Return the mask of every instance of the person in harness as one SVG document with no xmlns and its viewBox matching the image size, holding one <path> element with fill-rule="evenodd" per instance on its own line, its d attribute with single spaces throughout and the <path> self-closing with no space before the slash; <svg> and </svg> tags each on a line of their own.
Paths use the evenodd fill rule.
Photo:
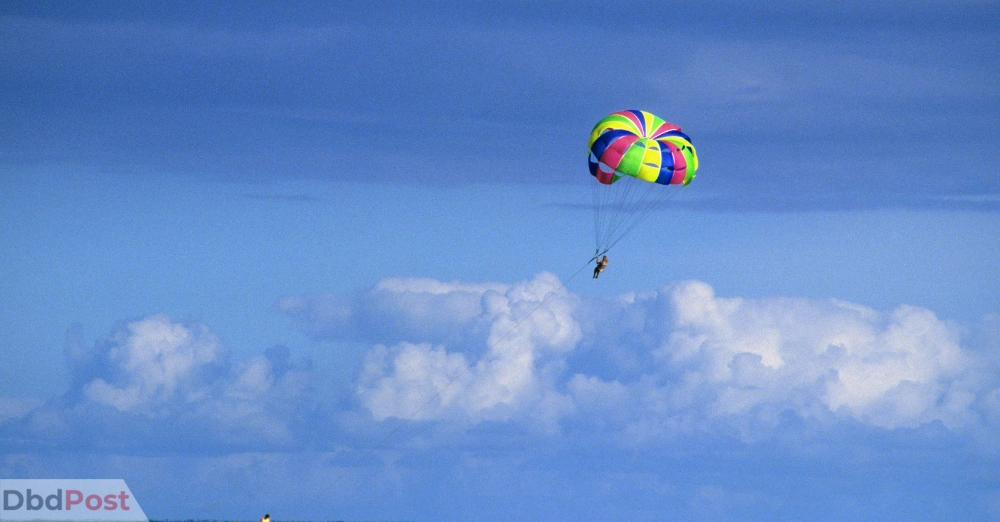
<svg viewBox="0 0 1000 522">
<path fill-rule="evenodd" d="M 596 266 L 594 270 L 593 278 L 598 278 L 599 274 L 604 271 L 608 263 L 608 259 L 605 254 L 602 259 L 598 260 Z"/>
</svg>

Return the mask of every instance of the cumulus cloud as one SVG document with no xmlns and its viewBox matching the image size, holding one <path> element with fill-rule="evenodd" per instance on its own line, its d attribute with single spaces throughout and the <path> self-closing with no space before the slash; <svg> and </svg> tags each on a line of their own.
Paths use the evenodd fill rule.
<svg viewBox="0 0 1000 522">
<path fill-rule="evenodd" d="M 443 342 L 459 339 L 469 334 L 468 328 L 478 326 L 475 320 L 481 313 L 483 296 L 488 292 L 505 293 L 510 285 L 496 284 L 471 284 L 456 282 L 445 282 L 423 278 L 387 278 L 379 282 L 372 288 L 350 299 L 328 294 L 309 297 L 297 296 L 286 296 L 279 301 L 278 308 L 295 319 L 313 335 L 320 338 L 356 338 L 381 342 L 395 342 L 415 336 L 435 342 Z"/>
<path fill-rule="evenodd" d="M 389 416 L 417 419 L 458 417 L 470 420 L 504 420 L 525 416 L 549 424 L 571 406 L 570 400 L 556 390 L 554 365 L 559 366 L 562 356 L 580 340 L 580 329 L 572 317 L 575 298 L 569 294 L 554 275 L 543 273 L 533 280 L 510 286 L 430 283 L 426 280 L 392 280 L 378 284 L 367 310 L 377 317 L 383 309 L 396 318 L 390 327 L 422 338 L 451 339 L 455 347 L 472 346 L 468 354 L 442 344 L 401 342 L 393 346 L 378 345 L 365 358 L 356 394 L 378 420 Z M 450 323 L 452 331 L 464 333 L 460 338 L 445 334 L 439 327 Z"/>
<path fill-rule="evenodd" d="M 391 278 L 380 281 L 372 288 L 348 300 L 329 295 L 309 297 L 290 296 L 280 300 L 279 307 L 319 338 L 367 340 L 377 344 L 363 360 L 356 392 L 360 402 L 379 420 L 389 417 L 416 419 L 506 420 L 527 417 L 550 424 L 570 405 L 568 398 L 555 391 L 554 371 L 564 358 L 558 355 L 572 349 L 581 334 L 572 316 L 575 299 L 552 274 L 543 273 L 530 281 L 509 285 L 492 283 L 472 284 L 412 278 Z"/>
<path fill-rule="evenodd" d="M 771 437 L 789 415 L 797 419 L 829 425 L 842 420 L 878 428 L 912 428 L 937 422 L 954 431 L 981 425 L 982 408 L 976 404 L 990 392 L 976 353 L 962 347 L 959 326 L 940 319 L 929 310 L 904 305 L 886 313 L 845 301 L 786 298 L 752 299 L 720 297 L 704 282 L 687 281 L 654 292 L 625 295 L 599 308 L 608 319 L 596 327 L 590 350 L 633 351 L 649 353 L 642 370 L 630 378 L 598 377 L 580 372 L 571 376 L 568 386 L 582 415 L 614 410 L 631 437 L 640 439 L 690 430 L 735 429 L 745 438 Z"/>
<path fill-rule="evenodd" d="M 1000 425 L 1000 322 L 993 316 L 971 330 L 941 319 L 929 310 L 904 304 L 887 312 L 844 301 L 789 298 L 752 299 L 718 296 L 706 282 L 684 281 L 649 292 L 628 293 L 607 299 L 573 295 L 553 274 L 543 273 L 530 280 L 510 284 L 447 282 L 425 279 L 390 278 L 352 296 L 288 296 L 278 305 L 314 337 L 367 343 L 370 349 L 360 358 L 348 401 L 315 395 L 309 368 L 292 362 L 289 350 L 279 345 L 258 356 L 233 361 L 222 341 L 203 322 L 177 322 L 162 314 L 122 323 L 97 343 L 86 344 L 74 333 L 66 350 L 73 379 L 67 394 L 44 403 L 0 399 L 0 431 L 18 448 L 41 440 L 120 446 L 142 438 L 144 447 L 301 447 L 314 441 L 324 446 L 370 435 L 386 418 L 440 422 L 464 432 L 502 426 L 548 434 L 581 433 L 631 446 L 706 433 L 749 440 L 771 440 L 792 422 L 833 433 L 844 424 L 882 431 L 925 427 L 997 438 Z"/>
<path fill-rule="evenodd" d="M 20 416 L 14 429 L 29 432 L 53 443 L 80 442 L 83 434 L 115 433 L 107 441 L 116 440 L 128 447 L 130 439 L 142 438 L 151 445 L 202 445 L 215 443 L 245 445 L 279 445 L 294 442 L 293 425 L 300 422 L 298 409 L 308 401 L 309 375 L 307 369 L 291 364 L 289 350 L 281 346 L 272 347 L 262 355 L 231 362 L 226 347 L 207 325 L 197 322 L 174 322 L 167 315 L 158 314 L 120 324 L 111 334 L 92 345 L 81 343 L 78 332 L 72 332 L 67 352 L 73 379 L 69 392 Z"/>
<path fill-rule="evenodd" d="M 156 315 L 125 324 L 106 345 L 104 355 L 111 370 L 107 376 L 97 376 L 83 386 L 83 394 L 90 401 L 115 407 L 121 411 L 153 411 L 161 406 L 196 403 L 212 395 L 213 377 L 224 371 L 226 354 L 219 339 L 202 324 L 185 325 L 171 322 L 166 315 Z M 237 381 L 245 381 L 245 376 L 236 376 Z"/>
<path fill-rule="evenodd" d="M 937 420 L 954 429 L 974 421 L 971 409 L 976 384 L 969 355 L 960 347 L 958 327 L 941 320 L 928 310 L 903 305 L 888 314 L 843 301 L 813 301 L 789 298 L 757 300 L 718 297 L 706 283 L 686 282 L 668 290 L 673 312 L 670 332 L 653 351 L 668 373 L 676 375 L 673 383 L 664 389 L 668 408 L 688 407 L 690 398 L 700 397 L 704 411 L 712 415 L 754 414 L 772 416 L 787 409 L 803 417 L 841 415 L 883 428 L 910 427 Z"/>
<path fill-rule="evenodd" d="M 750 299 L 717 296 L 708 283 L 684 281 L 653 292 L 625 294 L 610 300 L 586 299 L 569 293 L 553 275 L 543 273 L 533 280 L 511 285 L 448 283 L 423 279 L 388 279 L 348 300 L 329 296 L 285 298 L 280 306 L 318 337 L 372 341 L 373 349 L 365 356 L 355 390 L 358 400 L 378 420 L 393 417 L 415 420 L 442 419 L 475 423 L 489 420 L 538 421 L 553 429 L 561 423 L 594 423 L 639 437 L 655 437 L 680 430 L 709 430 L 721 425 L 749 436 L 769 436 L 788 415 L 829 425 L 843 420 L 883 429 L 913 428 L 935 422 L 955 431 L 989 422 L 999 395 L 979 353 L 964 347 L 960 328 L 925 309 L 904 305 L 887 312 L 843 301 L 788 298 Z"/>
</svg>

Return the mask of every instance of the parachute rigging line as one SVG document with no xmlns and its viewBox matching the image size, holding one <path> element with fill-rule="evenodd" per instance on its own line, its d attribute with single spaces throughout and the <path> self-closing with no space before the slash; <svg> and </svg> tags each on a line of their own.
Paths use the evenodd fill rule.
<svg viewBox="0 0 1000 522">
<path fill-rule="evenodd" d="M 667 188 L 660 187 L 658 191 L 655 184 L 648 184 L 649 187 L 641 189 L 645 193 L 639 196 L 638 200 L 628 205 L 622 210 L 617 212 L 618 216 L 610 232 L 601 235 L 598 241 L 598 257 L 607 252 L 626 237 L 650 215 L 658 209 L 665 207 L 670 200 L 679 193 L 682 187 L 678 185 Z M 595 194 L 602 191 L 599 184 L 593 184 Z M 614 205 L 614 203 L 606 203 L 602 200 L 594 205 Z M 640 184 L 634 180 L 628 180 L 631 185 Z M 601 195 L 594 198 L 599 199 Z M 604 213 L 600 211 L 596 214 Z"/>
<path fill-rule="evenodd" d="M 608 187 L 598 183 L 591 183 L 592 191 L 592 206 L 594 210 L 595 242 L 595 249 L 597 257 L 605 253 L 627 236 L 652 213 L 661 208 L 681 190 L 681 185 L 664 186 L 652 183 L 645 183 L 635 179 L 620 179 L 615 184 L 623 187 Z"/>
</svg>

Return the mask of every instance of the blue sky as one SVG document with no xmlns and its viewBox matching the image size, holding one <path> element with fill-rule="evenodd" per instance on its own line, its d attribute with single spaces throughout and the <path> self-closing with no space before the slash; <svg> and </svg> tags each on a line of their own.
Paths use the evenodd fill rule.
<svg viewBox="0 0 1000 522">
<path fill-rule="evenodd" d="M 124 477 L 150 517 L 384 520 L 843 520 L 996 519 L 1000 513 L 1000 282 L 999 143 L 1000 11 L 995 2 L 561 2 L 438 2 L 353 3 L 5 3 L 0 12 L 0 408 L 0 477 Z M 607 112 L 645 109 L 681 126 L 699 150 L 698 178 L 611 251 L 609 269 L 595 282 L 584 265 L 594 248 L 585 139 Z"/>
</svg>

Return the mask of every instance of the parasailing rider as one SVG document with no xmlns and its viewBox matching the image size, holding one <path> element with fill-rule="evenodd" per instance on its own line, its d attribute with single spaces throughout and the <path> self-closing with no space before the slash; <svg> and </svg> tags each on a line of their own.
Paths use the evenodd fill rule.
<svg viewBox="0 0 1000 522">
<path fill-rule="evenodd" d="M 598 260 L 596 266 L 594 270 L 593 278 L 598 278 L 599 274 L 604 271 L 608 263 L 608 259 L 605 254 L 602 259 Z"/>
</svg>

